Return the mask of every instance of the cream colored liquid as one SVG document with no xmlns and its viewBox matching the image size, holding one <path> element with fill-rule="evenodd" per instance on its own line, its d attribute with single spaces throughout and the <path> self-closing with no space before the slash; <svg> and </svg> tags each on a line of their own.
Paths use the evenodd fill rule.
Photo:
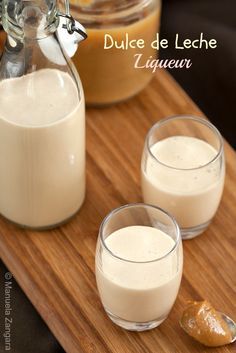
<svg viewBox="0 0 236 353">
<path fill-rule="evenodd" d="M 175 136 L 160 141 L 151 147 L 152 154 L 161 162 L 174 168 L 180 168 L 180 170 L 165 167 L 149 156 L 147 161 L 146 170 L 142 170 L 142 186 L 144 201 L 151 204 L 157 205 L 172 214 L 182 228 L 187 228 L 201 225 L 211 220 L 216 212 L 222 195 L 224 183 L 224 165 L 221 169 L 220 161 L 218 160 L 202 168 L 189 170 L 185 169 L 197 168 L 205 165 L 216 157 L 217 151 L 210 145 L 204 141 L 196 138 L 184 136 Z"/>
<path fill-rule="evenodd" d="M 0 213 L 8 219 L 21 225 L 32 227 L 45 227 L 58 224 L 72 216 L 79 208 L 84 200 L 85 188 L 85 123 L 84 100 L 83 96 L 79 99 L 76 86 L 68 74 L 52 69 L 44 69 L 20 78 L 3 80 L 0 84 Z"/>
<path fill-rule="evenodd" d="M 156 320 L 163 320 L 168 314 L 175 301 L 178 291 L 181 279 L 182 271 L 182 248 L 172 253 L 163 260 L 149 263 L 133 263 L 119 260 L 113 257 L 105 250 L 102 254 L 102 267 L 96 261 L 97 284 L 104 307 L 112 314 L 126 320 L 134 322 L 146 322 Z M 152 261 L 167 254 L 174 247 L 174 241 L 171 237 L 159 230 L 151 227 L 143 226 L 130 226 L 119 230 L 111 234 L 106 240 L 107 247 L 116 255 L 122 258 L 138 262 Z M 176 255 L 179 251 L 179 257 Z"/>
</svg>

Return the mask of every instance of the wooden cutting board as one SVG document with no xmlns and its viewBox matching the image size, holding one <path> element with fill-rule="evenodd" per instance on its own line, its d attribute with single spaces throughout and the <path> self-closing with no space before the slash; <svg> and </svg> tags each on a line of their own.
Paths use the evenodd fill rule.
<svg viewBox="0 0 236 353">
<path fill-rule="evenodd" d="M 83 208 L 71 222 L 60 228 L 45 232 L 33 232 L 19 229 L 0 218 L 0 255 L 22 288 L 64 348 L 69 353 L 201 353 L 205 352 L 224 353 L 236 352 L 236 345 L 227 346 L 217 349 L 207 349 L 191 340 L 181 329 L 178 322 L 182 311 L 188 300 L 208 299 L 218 309 L 236 318 L 235 297 L 235 283 L 236 195 L 236 154 L 226 143 L 227 169 L 226 184 L 222 203 L 216 217 L 208 231 L 196 239 L 184 242 L 184 274 L 178 299 L 169 317 L 159 328 L 143 333 L 129 333 L 115 326 L 104 313 L 96 288 L 94 273 L 94 255 L 99 225 L 106 214 L 114 208 L 127 203 L 141 201 L 140 178 L 140 160 L 145 136 L 149 128 L 159 119 L 170 115 L 183 113 L 202 115 L 199 110 L 170 76 L 164 71 L 159 73 L 149 86 L 140 94 L 130 101 L 104 109 L 91 109 L 87 111 L 87 197 Z"/>
</svg>

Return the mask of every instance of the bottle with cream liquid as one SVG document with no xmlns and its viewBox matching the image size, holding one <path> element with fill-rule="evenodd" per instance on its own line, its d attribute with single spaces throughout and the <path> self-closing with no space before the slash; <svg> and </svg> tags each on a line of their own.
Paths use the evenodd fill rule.
<svg viewBox="0 0 236 353">
<path fill-rule="evenodd" d="M 4 0 L 2 4 L 2 22 L 7 35 L 5 49 L 0 64 L 0 214 L 7 219 L 21 226 L 37 229 L 44 229 L 57 226 L 69 219 L 78 211 L 84 201 L 85 193 L 85 109 L 83 89 L 77 73 L 72 64 L 63 51 L 56 35 L 59 22 L 56 0 L 10 1 Z M 66 31 L 76 30 L 73 23 L 68 20 Z"/>
</svg>

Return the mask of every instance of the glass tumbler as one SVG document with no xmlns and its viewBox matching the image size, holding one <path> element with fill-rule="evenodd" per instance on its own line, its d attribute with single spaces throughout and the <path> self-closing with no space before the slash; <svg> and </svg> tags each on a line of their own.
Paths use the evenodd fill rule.
<svg viewBox="0 0 236 353">
<path fill-rule="evenodd" d="M 143 331 L 151 329 L 161 324 L 167 317 L 176 299 L 181 281 L 183 261 L 182 242 L 179 228 L 173 217 L 157 207 L 144 204 L 130 204 L 114 210 L 105 218 L 100 228 L 96 253 L 96 276 L 97 284 L 102 303 L 107 314 L 114 323 L 125 329 L 135 331 Z"/>
<path fill-rule="evenodd" d="M 225 173 L 225 162 L 224 155 L 223 140 L 220 133 L 211 123 L 206 120 L 192 116 L 176 116 L 162 120 L 154 125 L 147 135 L 143 153 L 141 170 L 142 178 L 142 186 L 143 198 L 145 202 L 158 206 L 166 210 L 175 217 L 180 227 L 183 239 L 187 239 L 195 237 L 205 231 L 211 222 L 218 208 L 222 195 L 224 185 Z"/>
</svg>

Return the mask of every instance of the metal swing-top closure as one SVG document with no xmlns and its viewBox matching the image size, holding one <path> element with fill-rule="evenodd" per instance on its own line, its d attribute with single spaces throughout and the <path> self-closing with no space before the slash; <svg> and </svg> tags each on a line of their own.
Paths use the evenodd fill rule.
<svg viewBox="0 0 236 353">
<path fill-rule="evenodd" d="M 70 13 L 69 0 L 65 0 L 65 13 L 58 11 L 56 16 L 60 17 L 59 26 L 57 29 L 57 36 L 59 41 L 63 47 L 65 51 L 69 57 L 73 57 L 78 48 L 79 43 L 87 38 L 86 30 L 85 29 L 82 24 L 81 24 L 72 17 Z M 64 30 L 66 29 L 67 31 Z"/>
<path fill-rule="evenodd" d="M 81 40 L 85 40 L 87 37 L 86 31 L 84 27 L 77 21 L 71 16 L 70 11 L 69 0 L 65 0 L 65 14 L 61 12 L 58 12 L 58 15 L 66 20 L 66 23 L 63 23 L 62 26 L 63 29 L 67 29 L 67 32 L 70 34 L 74 34 L 72 33 L 76 32 L 82 37 Z"/>
</svg>

